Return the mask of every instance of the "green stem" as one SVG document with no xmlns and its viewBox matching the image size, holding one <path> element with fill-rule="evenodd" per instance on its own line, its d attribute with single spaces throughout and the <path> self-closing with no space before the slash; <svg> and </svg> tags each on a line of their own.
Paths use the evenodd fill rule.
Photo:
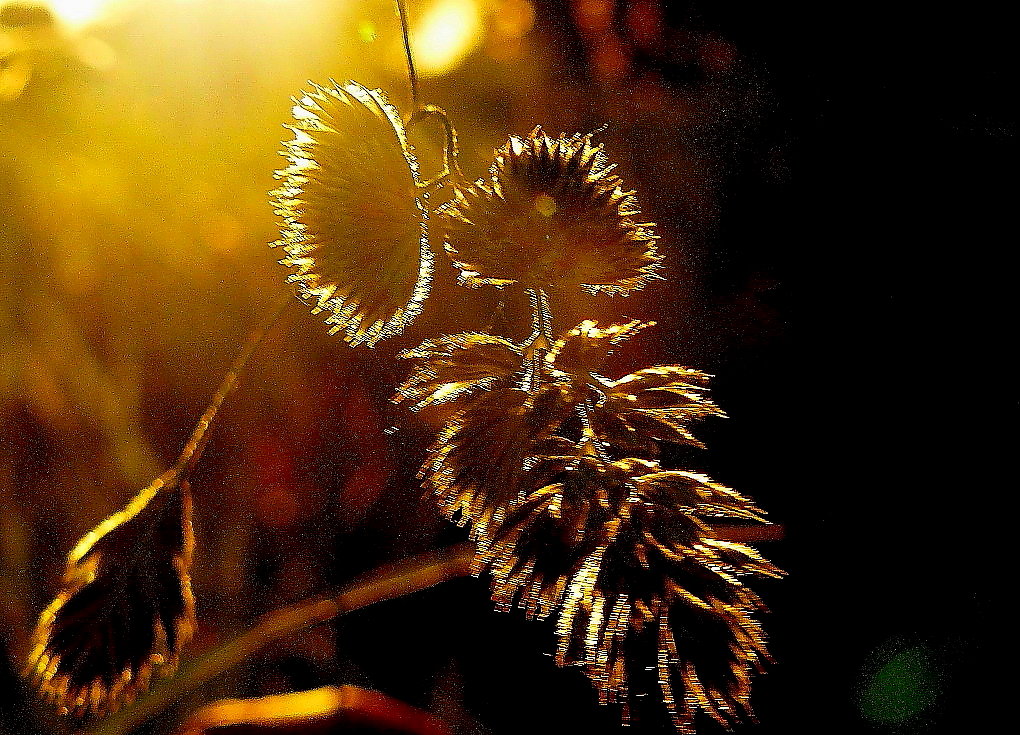
<svg viewBox="0 0 1020 735">
<path fill-rule="evenodd" d="M 158 685 L 127 707 L 97 724 L 81 735 L 125 735 L 150 718 L 160 713 L 200 686 L 245 660 L 272 642 L 350 612 L 384 601 L 401 597 L 469 574 L 474 549 L 469 543 L 447 549 L 438 555 L 425 555 L 402 561 L 388 567 L 376 569 L 360 582 L 351 585 L 336 594 L 306 601 L 274 611 L 266 615 L 253 627 L 236 637 L 206 651 L 171 678 Z"/>
</svg>

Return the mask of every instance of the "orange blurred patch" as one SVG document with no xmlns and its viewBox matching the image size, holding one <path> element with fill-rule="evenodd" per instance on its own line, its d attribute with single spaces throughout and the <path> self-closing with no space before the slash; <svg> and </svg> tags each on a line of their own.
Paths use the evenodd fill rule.
<svg viewBox="0 0 1020 735">
<path fill-rule="evenodd" d="M 226 699 L 208 705 L 194 714 L 176 735 L 208 735 L 229 730 L 232 735 L 255 735 L 260 733 L 313 735 L 340 732 L 356 727 L 409 735 L 451 735 L 450 727 L 430 714 L 382 693 L 346 685 L 339 687 L 329 686 L 307 691 L 249 699 Z"/>
</svg>

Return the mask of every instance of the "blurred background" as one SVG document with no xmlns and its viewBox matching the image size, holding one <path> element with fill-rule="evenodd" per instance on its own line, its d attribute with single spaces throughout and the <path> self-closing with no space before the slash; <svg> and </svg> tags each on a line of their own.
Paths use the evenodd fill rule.
<svg viewBox="0 0 1020 735">
<path fill-rule="evenodd" d="M 686 364 L 713 373 L 715 397 L 732 418 L 702 427 L 708 450 L 690 458 L 695 467 L 752 496 L 784 527 L 786 538 L 762 549 L 791 576 L 762 588 L 776 664 L 756 685 L 757 733 L 946 733 L 998 731 L 1010 690 L 997 665 L 1014 641 L 999 593 L 1011 573 L 1003 539 L 1004 456 L 1017 402 L 1006 346 L 1016 331 L 1005 260 L 1015 197 L 1015 64 L 1010 26 L 996 2 L 911 8 L 888 3 L 788 4 L 663 0 L 411 0 L 409 8 L 423 99 L 445 107 L 460 131 L 464 171 L 480 177 L 509 133 L 606 130 L 598 136 L 658 228 L 670 278 L 627 300 L 583 299 L 556 306 L 557 329 L 590 315 L 653 318 L 659 322 L 619 356 L 614 376 L 652 361 Z M 308 80 L 349 79 L 384 88 L 404 111 L 409 99 L 398 20 L 390 2 L 373 0 L 0 0 L 0 734 L 44 734 L 61 728 L 17 679 L 34 619 L 56 590 L 65 555 L 78 538 L 172 462 L 240 343 L 284 290 L 269 192 L 292 101 Z M 431 429 L 387 401 L 404 370 L 393 355 L 431 335 L 492 324 L 499 294 L 456 288 L 453 269 L 440 264 L 434 295 L 408 334 L 371 350 L 350 350 L 296 303 L 286 314 L 228 404 L 194 481 L 198 546 L 194 571 L 200 628 L 191 652 L 238 633 L 267 611 L 337 586 L 378 564 L 460 541 L 466 534 L 441 520 L 414 477 Z M 377 690 L 434 715 L 450 733 L 621 733 L 616 711 L 600 707 L 582 674 L 554 668 L 552 626 L 492 611 L 485 580 L 465 579 L 361 612 L 286 640 L 205 687 L 144 731 L 172 734 L 184 713 L 219 697 L 268 695 L 341 683 Z M 415 133 L 425 172 L 436 165 L 437 129 Z M 672 732 L 651 707 L 631 733 Z M 521 314 L 522 304 L 506 304 L 508 324 Z"/>
</svg>

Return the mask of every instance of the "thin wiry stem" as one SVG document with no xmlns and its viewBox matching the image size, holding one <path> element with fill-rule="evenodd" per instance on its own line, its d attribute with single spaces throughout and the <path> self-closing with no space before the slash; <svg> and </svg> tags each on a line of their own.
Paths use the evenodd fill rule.
<svg viewBox="0 0 1020 735">
<path fill-rule="evenodd" d="M 142 723 L 158 714 L 200 686 L 245 660 L 272 642 L 339 616 L 380 602 L 401 597 L 469 574 L 474 551 L 470 543 L 444 549 L 439 555 L 425 555 L 402 561 L 390 567 L 377 569 L 359 583 L 352 584 L 336 594 L 306 601 L 270 612 L 254 626 L 236 637 L 208 650 L 174 676 L 153 688 L 150 692 L 89 730 L 83 735 L 125 735 Z"/>
<path fill-rule="evenodd" d="M 414 64 L 410 41 L 409 30 L 408 16 L 406 4 L 406 0 L 396 0 L 401 26 L 403 40 L 407 63 L 411 98 L 411 106 L 414 111 L 419 111 L 419 106 L 418 79 Z"/>
<path fill-rule="evenodd" d="M 281 300 L 273 309 L 266 320 L 249 337 L 236 357 L 211 400 L 209 405 L 197 423 L 195 428 L 171 471 L 176 475 L 186 477 L 194 468 L 200 458 L 209 437 L 209 430 L 222 404 L 236 386 L 241 373 L 248 361 L 263 341 L 286 307 L 293 299 L 293 295 L 288 293 L 285 299 Z"/>
</svg>

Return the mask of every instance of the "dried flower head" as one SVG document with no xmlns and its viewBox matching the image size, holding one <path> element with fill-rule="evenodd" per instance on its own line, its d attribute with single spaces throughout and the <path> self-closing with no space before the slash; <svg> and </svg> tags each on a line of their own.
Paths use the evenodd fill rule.
<svg viewBox="0 0 1020 735">
<path fill-rule="evenodd" d="M 154 671 L 175 667 L 181 648 L 193 634 L 195 614 L 189 574 L 193 545 L 190 491 L 172 471 L 142 491 L 124 508 L 86 535 L 70 554 L 61 591 L 39 618 L 29 672 L 45 697 L 55 702 L 64 713 L 101 714 L 112 710 L 146 688 Z"/>
<path fill-rule="evenodd" d="M 473 538 L 484 539 L 489 535 L 492 523 L 500 519 L 519 494 L 522 481 L 535 455 L 560 453 L 569 442 L 555 435 L 556 429 L 572 414 L 574 405 L 567 390 L 562 386 L 546 382 L 538 391 L 530 392 L 512 386 L 498 387 L 480 393 L 463 409 L 454 414 L 437 436 L 430 448 L 420 474 L 427 488 L 433 492 L 444 515 L 462 525 L 470 524 Z"/>
<path fill-rule="evenodd" d="M 631 695 L 647 691 L 645 671 L 654 669 L 666 706 L 680 732 L 693 732 L 694 715 L 699 708 L 727 727 L 749 712 L 749 680 L 767 655 L 760 626 L 753 616 L 761 607 L 757 597 L 741 583 L 744 576 L 778 576 L 782 573 L 748 546 L 716 539 L 712 526 L 715 521 L 764 522 L 762 512 L 741 495 L 695 472 L 662 470 L 656 462 L 630 457 L 611 462 L 595 455 L 590 444 L 580 444 L 572 455 L 536 457 L 523 480 L 521 498 L 492 524 L 490 536 L 481 542 L 475 570 L 487 569 L 492 575 L 493 597 L 499 609 L 522 608 L 529 617 L 545 617 L 556 612 L 557 664 L 580 666 L 599 689 L 601 702 L 623 704 L 626 721 Z"/>
<path fill-rule="evenodd" d="M 425 407 L 458 402 L 462 398 L 500 385 L 507 386 L 521 369 L 524 350 L 506 339 L 482 333 L 460 333 L 425 342 L 417 347 L 400 353 L 399 358 L 417 361 L 417 365 L 410 376 L 398 389 L 394 401 L 413 400 L 412 410 L 418 411 Z"/>
<path fill-rule="evenodd" d="M 431 283 L 433 259 L 427 244 L 426 212 L 419 199 L 417 163 L 407 143 L 400 116 L 380 90 L 370 90 L 354 82 L 326 87 L 314 86 L 312 91 L 295 100 L 293 131 L 296 138 L 284 144 L 288 167 L 276 173 L 283 183 L 272 195 L 275 210 L 283 219 L 281 239 L 272 245 L 282 246 L 288 255 L 281 262 L 292 270 L 289 280 L 297 284 L 301 296 L 311 301 L 314 312 L 328 311 L 327 324 L 352 344 L 373 344 L 400 331 L 420 312 Z"/>
<path fill-rule="evenodd" d="M 560 607 L 568 581 L 582 562 L 601 542 L 597 531 L 612 517 L 613 509 L 627 493 L 626 484 L 633 459 L 611 464 L 598 458 L 590 445 L 569 447 L 570 454 L 534 457 L 528 462 L 530 469 L 521 480 L 522 491 L 519 500 L 506 510 L 494 525 L 491 534 L 479 546 L 475 567 L 476 571 L 488 570 L 492 578 L 493 599 L 498 609 L 507 610 L 518 605 L 529 618 L 544 618 Z"/>
<path fill-rule="evenodd" d="M 653 669 L 665 704 L 679 733 L 693 733 L 696 712 L 701 710 L 726 728 L 751 715 L 750 680 L 768 658 L 763 631 L 755 616 L 763 607 L 758 597 L 741 581 L 746 577 L 779 577 L 783 573 L 747 545 L 717 539 L 710 521 L 727 518 L 761 522 L 761 512 L 743 497 L 697 473 L 680 471 L 660 472 L 650 463 L 640 463 L 628 486 L 629 492 L 605 524 L 588 532 L 599 537 L 593 551 L 575 568 L 566 587 L 563 606 L 557 622 L 559 665 L 580 665 L 599 690 L 602 703 L 621 702 L 626 720 L 631 697 L 644 692 L 643 673 Z"/>
<path fill-rule="evenodd" d="M 640 213 L 634 192 L 625 190 L 600 146 L 592 146 L 591 135 L 549 137 L 538 127 L 525 137 L 512 136 L 498 152 L 489 179 L 456 189 L 455 198 L 442 210 L 446 249 L 466 284 L 504 286 L 518 281 L 527 287 L 579 289 L 612 294 L 626 294 L 645 285 L 655 275 L 661 259 L 655 248 L 654 224 L 637 222 Z"/>
<path fill-rule="evenodd" d="M 693 424 L 710 416 L 726 417 L 725 413 L 710 399 L 708 384 L 710 376 L 700 371 L 680 366 L 652 366 L 624 376 L 614 381 L 602 380 L 598 387 L 602 397 L 591 413 L 592 428 L 601 440 L 616 451 L 652 457 L 659 456 L 658 441 L 704 448 L 703 444 L 693 433 Z"/>
<path fill-rule="evenodd" d="M 692 431 L 692 425 L 708 416 L 726 416 L 709 397 L 709 375 L 693 369 L 679 366 L 652 366 L 613 380 L 600 374 L 608 357 L 619 345 L 654 323 L 635 320 L 602 328 L 594 321 L 586 320 L 557 340 L 546 357 L 551 369 L 568 376 L 573 392 L 590 398 L 590 411 L 586 414 L 591 430 L 603 447 L 617 457 L 634 456 L 653 458 L 659 455 L 659 441 L 703 447 Z"/>
<path fill-rule="evenodd" d="M 560 370 L 574 375 L 583 380 L 599 380 L 591 376 L 600 373 L 607 359 L 619 345 L 628 340 L 643 329 L 654 326 L 655 322 L 643 322 L 636 320 L 601 328 L 595 320 L 586 320 L 570 330 L 553 344 L 545 360 Z"/>
</svg>

